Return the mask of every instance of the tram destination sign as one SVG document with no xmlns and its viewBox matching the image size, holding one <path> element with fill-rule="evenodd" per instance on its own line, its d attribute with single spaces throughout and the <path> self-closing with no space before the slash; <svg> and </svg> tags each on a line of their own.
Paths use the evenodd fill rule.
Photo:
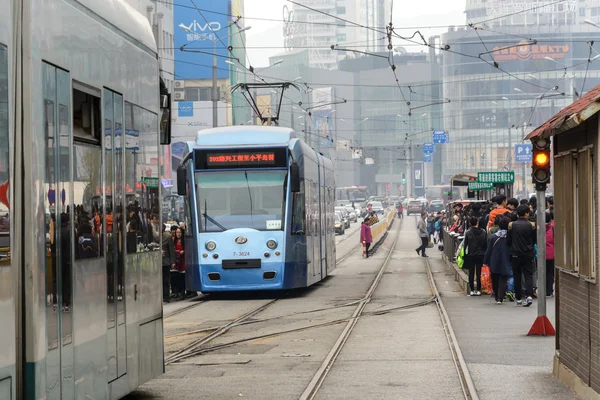
<svg viewBox="0 0 600 400">
<path fill-rule="evenodd" d="M 478 183 L 504 184 L 509 183 L 514 183 L 514 171 L 497 171 L 493 172 L 478 172 Z"/>
<path fill-rule="evenodd" d="M 488 190 L 493 189 L 493 183 L 485 183 L 474 181 L 476 182 L 468 182 L 468 189 L 473 191 Z"/>
<path fill-rule="evenodd" d="M 240 149 L 232 150 L 228 149 L 218 150 L 195 150 L 195 165 L 197 170 L 216 169 L 256 168 L 276 168 L 287 167 L 287 150 L 284 148 L 263 148 L 259 149 Z"/>
</svg>

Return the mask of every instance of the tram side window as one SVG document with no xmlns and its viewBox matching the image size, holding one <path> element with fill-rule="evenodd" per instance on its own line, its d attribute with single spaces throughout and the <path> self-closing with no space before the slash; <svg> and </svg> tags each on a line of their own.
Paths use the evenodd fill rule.
<svg viewBox="0 0 600 400">
<path fill-rule="evenodd" d="M 304 188 L 305 186 L 304 179 L 301 179 L 300 184 L 300 191 L 296 193 L 293 193 L 293 197 L 292 228 L 292 235 L 303 235 L 306 233 L 305 228 L 305 193 Z"/>
<path fill-rule="evenodd" d="M 126 240 L 131 241 L 135 238 L 137 243 L 134 247 L 131 242 L 125 247 L 139 252 L 156 251 L 160 250 L 160 239 L 162 233 L 159 192 L 159 172 L 158 119 L 157 115 L 125 101 L 125 180 L 127 219 L 127 235 Z"/>
<path fill-rule="evenodd" d="M 10 175 L 9 162 L 9 148 L 8 101 L 9 97 L 8 90 L 8 57 L 7 48 L 0 44 L 0 266 L 10 261 L 10 226 L 9 203 L 9 179 Z"/>
<path fill-rule="evenodd" d="M 80 90 L 73 88 L 73 131 L 74 135 L 73 156 L 74 207 L 75 213 L 74 225 L 75 251 L 75 259 L 90 259 L 104 256 L 101 250 L 102 236 L 102 194 L 101 190 L 102 180 L 101 116 L 100 111 L 100 91 L 94 94 L 94 89 Z M 73 82 L 73 86 L 77 86 L 77 82 Z"/>
</svg>

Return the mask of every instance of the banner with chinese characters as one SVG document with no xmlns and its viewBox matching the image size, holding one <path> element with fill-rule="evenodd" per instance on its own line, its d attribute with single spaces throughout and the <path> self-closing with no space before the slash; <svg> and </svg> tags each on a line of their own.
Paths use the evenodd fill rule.
<svg viewBox="0 0 600 400">
<path fill-rule="evenodd" d="M 514 171 L 499 171 L 495 172 L 478 172 L 478 182 L 482 183 L 503 184 L 510 183 L 514 183 Z"/>
</svg>

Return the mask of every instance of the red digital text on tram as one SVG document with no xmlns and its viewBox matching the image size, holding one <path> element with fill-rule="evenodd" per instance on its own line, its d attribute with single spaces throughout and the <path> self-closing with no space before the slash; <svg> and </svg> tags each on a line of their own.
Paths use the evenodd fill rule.
<svg viewBox="0 0 600 400">
<path fill-rule="evenodd" d="M 275 162 L 275 153 L 246 153 L 244 154 L 220 155 L 212 155 L 208 156 L 208 163 L 213 165 L 217 164 L 221 165 L 226 164 L 237 164 L 242 163 L 246 164 L 259 163 L 263 164 L 266 163 L 271 164 Z"/>
</svg>

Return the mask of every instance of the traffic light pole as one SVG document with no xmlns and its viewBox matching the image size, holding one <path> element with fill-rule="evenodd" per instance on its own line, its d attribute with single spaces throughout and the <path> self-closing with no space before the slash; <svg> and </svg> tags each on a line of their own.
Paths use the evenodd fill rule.
<svg viewBox="0 0 600 400">
<path fill-rule="evenodd" d="M 547 317 L 546 300 L 546 210 L 545 186 L 542 191 L 538 186 L 536 191 L 537 201 L 537 212 L 536 225 L 538 255 L 537 257 L 538 287 L 537 299 L 538 309 L 538 315 L 531 328 L 528 334 L 530 336 L 534 335 L 541 336 L 555 336 L 555 330 Z"/>
<path fill-rule="evenodd" d="M 536 220 L 537 226 L 537 235 L 538 257 L 537 261 L 538 277 L 538 316 L 546 316 L 546 228 L 546 207 L 545 190 L 537 190 L 537 216 Z"/>
<path fill-rule="evenodd" d="M 528 335 L 550 336 L 555 336 L 555 330 L 548 318 L 546 314 L 546 204 L 546 198 L 545 196 L 547 185 L 550 179 L 550 149 L 551 143 L 549 139 L 541 137 L 532 140 L 533 149 L 532 160 L 532 177 L 534 185 L 536 189 L 537 203 L 536 229 L 537 239 L 537 261 L 538 283 L 538 294 L 537 298 L 538 308 L 538 315 L 531 328 Z"/>
</svg>

